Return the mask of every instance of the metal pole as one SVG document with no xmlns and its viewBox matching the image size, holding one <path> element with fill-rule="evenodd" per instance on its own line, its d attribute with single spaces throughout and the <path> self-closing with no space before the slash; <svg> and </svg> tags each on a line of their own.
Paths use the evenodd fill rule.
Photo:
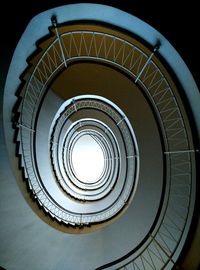
<svg viewBox="0 0 200 270">
<path fill-rule="evenodd" d="M 20 127 L 21 127 L 30 131 L 34 132 L 36 131 L 22 124 L 18 123 L 17 122 L 17 126 Z"/>
<path fill-rule="evenodd" d="M 63 48 L 62 43 L 57 27 L 57 20 L 55 16 L 54 15 L 51 19 L 53 27 L 54 27 L 58 41 L 61 52 L 61 53 L 65 67 L 67 68 L 67 65 L 65 57 Z"/>
<path fill-rule="evenodd" d="M 192 150 L 194 149 L 191 150 L 187 149 L 189 150 L 185 150 L 171 151 L 167 151 L 163 153 L 166 154 L 173 154 L 186 153 L 193 153 L 197 151 L 198 150 Z"/>
<path fill-rule="evenodd" d="M 144 71 L 146 67 L 149 63 L 154 55 L 158 50 L 160 48 L 160 44 L 157 44 L 157 46 L 156 44 L 153 50 L 153 51 L 149 57 L 141 70 L 137 76 L 135 80 L 135 84 L 137 82 Z"/>
</svg>

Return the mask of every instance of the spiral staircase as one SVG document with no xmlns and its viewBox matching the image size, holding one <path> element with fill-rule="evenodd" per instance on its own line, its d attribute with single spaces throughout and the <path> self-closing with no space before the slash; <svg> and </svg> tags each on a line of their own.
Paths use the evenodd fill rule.
<svg viewBox="0 0 200 270">
<path fill-rule="evenodd" d="M 13 58 L 6 82 L 4 96 L 4 128 L 7 151 L 2 144 L 3 153 L 8 152 L 14 175 L 10 172 L 5 156 L 2 165 L 9 169 L 2 170 L 1 197 L 4 220 L 1 224 L 1 249 L 0 264 L 7 269 L 120 269 L 124 270 L 131 269 L 181 269 L 179 261 L 185 249 L 193 224 L 196 199 L 196 184 L 198 169 L 198 110 L 193 103 L 199 104 L 198 90 L 189 72 L 179 56 L 167 41 L 156 31 L 136 18 L 117 9 L 100 5 L 82 4 L 62 7 L 47 11 L 35 17 L 30 23 L 20 41 Z M 150 43 L 149 37 L 130 29 L 123 23 L 127 20 L 136 23 L 152 34 Z M 124 18 L 122 23 L 116 27 L 116 18 Z"/>
</svg>

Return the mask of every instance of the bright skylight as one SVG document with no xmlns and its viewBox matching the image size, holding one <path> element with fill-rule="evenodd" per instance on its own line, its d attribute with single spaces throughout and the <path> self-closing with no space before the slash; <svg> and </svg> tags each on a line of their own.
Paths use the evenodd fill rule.
<svg viewBox="0 0 200 270">
<path fill-rule="evenodd" d="M 92 183 L 98 181 L 103 172 L 104 166 L 104 157 L 103 152 L 98 142 L 91 136 L 87 134 L 85 134 L 78 139 L 75 144 L 72 151 L 72 164 L 77 178 L 82 182 L 88 183 Z"/>
</svg>

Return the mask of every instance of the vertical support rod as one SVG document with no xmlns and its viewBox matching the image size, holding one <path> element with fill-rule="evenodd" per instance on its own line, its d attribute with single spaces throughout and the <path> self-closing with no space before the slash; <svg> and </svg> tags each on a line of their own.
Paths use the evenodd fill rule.
<svg viewBox="0 0 200 270">
<path fill-rule="evenodd" d="M 167 151 L 163 153 L 166 154 L 174 154 L 189 153 L 194 153 L 199 151 L 197 150 L 195 150 L 191 149 L 193 150 L 187 149 L 189 150 L 183 150 L 171 151 Z"/>
<path fill-rule="evenodd" d="M 36 131 L 20 123 L 17 123 L 17 127 L 21 127 L 32 132 L 34 132 Z"/>
<path fill-rule="evenodd" d="M 74 98 L 73 98 L 71 103 L 73 104 L 75 112 L 76 111 L 77 112 L 76 102 Z"/>
<path fill-rule="evenodd" d="M 53 27 L 54 27 L 58 41 L 61 52 L 61 53 L 65 67 L 67 68 L 67 65 L 66 60 L 64 54 L 64 52 L 61 39 L 58 31 L 57 24 L 57 20 L 55 16 L 54 15 L 51 19 Z"/>
<path fill-rule="evenodd" d="M 156 44 L 158 45 L 155 45 L 153 51 L 149 57 L 148 58 L 146 62 L 137 76 L 135 80 L 135 84 L 137 82 L 144 71 L 146 67 L 149 63 L 154 55 L 158 50 L 160 48 L 160 44 Z"/>
</svg>

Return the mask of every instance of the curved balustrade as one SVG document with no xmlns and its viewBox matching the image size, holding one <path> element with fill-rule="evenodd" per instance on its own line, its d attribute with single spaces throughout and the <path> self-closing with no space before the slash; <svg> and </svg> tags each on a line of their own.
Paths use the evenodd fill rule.
<svg viewBox="0 0 200 270">
<path fill-rule="evenodd" d="M 139 154 L 141 146 L 138 142 L 137 133 L 133 122 L 113 103 L 105 98 L 93 95 L 87 96 L 76 96 L 67 100 L 65 106 L 58 107 L 47 130 L 48 138 L 46 142 L 47 156 L 47 166 L 38 150 L 38 146 L 42 133 L 37 132 L 42 128 L 39 122 L 45 99 L 52 82 L 60 73 L 67 72 L 70 65 L 75 65 L 84 61 L 108 66 L 129 77 L 136 86 L 138 90 L 142 92 L 154 115 L 161 142 L 161 154 L 163 161 L 163 176 L 160 180 L 162 187 L 160 194 L 160 205 L 148 234 L 143 238 L 141 243 L 126 256 L 110 264 L 99 267 L 98 269 L 105 269 L 114 265 L 115 269 L 162 269 L 166 266 L 173 266 L 176 258 L 172 257 L 178 249 L 188 221 L 193 187 L 195 179 L 195 168 L 194 149 L 189 122 L 177 88 L 159 58 L 159 47 L 155 43 L 155 48 L 151 51 L 134 38 L 126 36 L 104 27 L 99 31 L 93 31 L 94 26 L 86 25 L 86 30 L 67 30 L 67 26 L 59 26 L 55 31 L 57 35 L 47 41 L 30 71 L 29 78 L 21 93 L 22 101 L 19 108 L 20 116 L 17 131 L 18 135 L 17 140 L 20 145 L 18 152 L 21 158 L 21 165 L 32 193 L 43 209 L 51 215 L 56 221 L 75 226 L 85 226 L 103 222 L 111 219 L 123 209 L 128 209 L 130 205 L 134 203 L 134 195 L 137 191 L 137 183 L 140 183 L 140 162 L 143 163 L 143 156 Z M 105 161 L 104 170 L 98 180 L 91 183 L 82 182 L 77 176 L 73 167 L 71 152 L 78 137 L 88 135 L 97 141 L 103 152 Z M 45 165 L 53 172 L 47 182 L 44 174 L 40 173 Z M 52 187 L 51 183 L 62 195 L 61 199 Z"/>
</svg>

